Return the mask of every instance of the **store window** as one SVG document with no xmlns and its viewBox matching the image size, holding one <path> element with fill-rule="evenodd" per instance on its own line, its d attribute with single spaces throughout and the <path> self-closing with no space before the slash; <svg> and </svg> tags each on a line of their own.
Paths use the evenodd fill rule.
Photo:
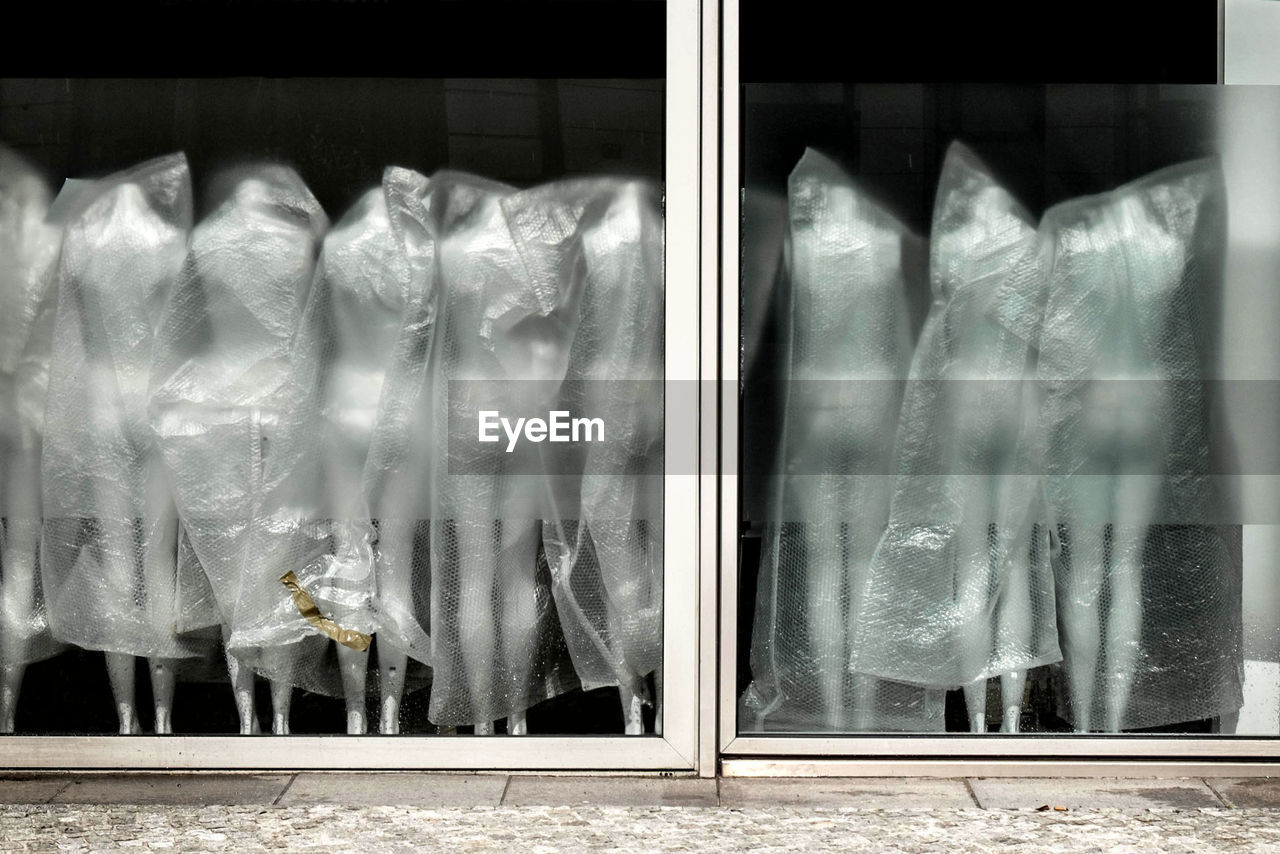
<svg viewBox="0 0 1280 854">
<path fill-rule="evenodd" d="M 362 78 L 292 77 L 5 78 L 0 84 L 0 273 L 3 277 L 3 538 L 0 561 L 4 731 L 20 734 L 662 735 L 669 688 L 683 717 L 690 686 L 665 686 L 667 271 L 664 211 L 691 209 L 693 198 L 669 201 L 664 3 L 636 3 L 592 10 L 545 3 L 530 33 L 495 33 L 495 46 L 524 45 L 487 68 L 466 51 L 445 48 L 425 67 L 468 76 Z M 631 26 L 644 46 L 532 60 L 532 44 L 567 11 Z M 672 761 L 655 753 L 616 761 L 658 768 Z M 370 11 L 376 25 L 404 13 Z"/>
<path fill-rule="evenodd" d="M 741 490 L 735 710 L 739 736 L 978 732 L 1280 735 L 1280 595 L 1273 563 L 1276 352 L 1267 329 L 1276 277 L 1274 139 L 1280 92 L 1267 88 L 1128 84 L 747 83 L 741 90 Z"/>
</svg>

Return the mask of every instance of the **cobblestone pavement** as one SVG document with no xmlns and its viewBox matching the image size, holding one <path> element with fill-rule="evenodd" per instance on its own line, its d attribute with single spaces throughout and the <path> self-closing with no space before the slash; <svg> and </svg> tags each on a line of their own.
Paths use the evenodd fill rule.
<svg viewBox="0 0 1280 854">
<path fill-rule="evenodd" d="M 479 807 L 432 809 L 381 806 L 359 807 L 328 805 L 304 807 L 238 806 L 155 807 L 54 805 L 0 807 L 0 850 L 18 852 L 80 852 L 124 850 L 238 851 L 275 850 L 370 852 L 417 850 L 431 852 L 513 851 L 545 852 L 738 851 L 779 852 L 852 851 L 916 852 L 931 851 L 1191 852 L 1228 851 L 1271 852 L 1280 850 L 1280 817 L 1274 809 L 1215 809 L 1122 811 L 1110 809 L 1058 812 L 964 809 L 903 810 L 802 808 L 594 807 Z"/>
</svg>

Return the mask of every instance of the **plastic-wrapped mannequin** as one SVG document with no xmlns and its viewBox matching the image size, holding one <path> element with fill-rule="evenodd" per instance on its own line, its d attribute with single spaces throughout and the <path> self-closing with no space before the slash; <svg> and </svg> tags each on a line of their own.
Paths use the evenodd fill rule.
<svg viewBox="0 0 1280 854">
<path fill-rule="evenodd" d="M 374 554 L 377 586 L 378 654 L 383 703 L 380 716 L 380 732 L 396 735 L 400 727 L 399 707 L 410 657 L 427 664 L 431 661 L 431 642 L 422 625 L 429 617 L 429 606 L 417 606 L 431 591 L 431 563 L 421 553 L 430 549 L 430 473 L 435 444 L 429 362 L 435 333 L 437 307 L 434 227 L 426 204 L 430 183 L 424 175 L 394 166 L 383 173 L 385 208 L 395 246 L 403 263 L 401 320 L 389 355 L 363 473 L 363 486 L 371 516 L 378 523 Z M 389 303 L 391 294 L 381 289 Z"/>
<path fill-rule="evenodd" d="M 754 680 L 743 699 L 743 715 L 762 729 L 794 731 L 898 730 L 935 731 L 943 727 L 943 692 L 875 678 L 850 670 L 858 607 L 850 596 L 858 591 L 889 515 L 892 443 L 911 352 L 905 293 L 915 241 L 905 227 L 867 197 L 831 161 L 809 149 L 797 165 L 789 181 L 789 305 L 784 434 L 770 512 L 774 521 L 766 525 L 751 656 Z"/>
<path fill-rule="evenodd" d="M 1048 495 L 1059 526 L 1062 550 L 1055 560 L 1059 620 L 1068 690 L 1068 715 L 1079 731 L 1111 731 L 1207 718 L 1236 711 L 1241 703 L 1241 638 L 1238 575 L 1222 537 L 1212 523 L 1216 500 L 1208 472 L 1208 413 L 1201 379 L 1213 332 L 1203 321 L 1222 268 L 1225 227 L 1225 192 L 1218 162 L 1203 159 L 1162 170 L 1107 194 L 1070 201 L 1047 211 L 1040 227 L 1049 278 L 1039 371 L 1046 393 L 1041 416 L 1047 444 Z"/>
<path fill-rule="evenodd" d="M 1041 465 L 1033 387 L 1034 339 L 1043 305 L 1043 282 L 1036 256 L 1036 234 L 1027 214 L 966 147 L 952 143 L 940 176 L 931 230 L 930 271 L 933 303 L 915 352 L 904 398 L 895 454 L 897 476 L 889 521 L 859 593 L 853 670 L 936 688 L 964 686 L 972 731 L 985 732 L 986 679 L 1001 674 L 1005 732 L 1016 732 L 1026 669 L 1060 660 L 1054 616 L 1054 588 L 1043 511 Z"/>
<path fill-rule="evenodd" d="M 85 648 L 105 650 L 122 733 L 140 731 L 134 700 L 134 657 L 150 658 L 157 732 L 171 732 L 170 712 L 174 686 L 173 659 L 203 655 L 205 639 L 184 635 L 193 607 L 207 592 L 202 577 L 189 575 L 189 565 L 177 564 L 178 523 L 171 491 L 147 416 L 148 380 L 155 331 L 184 256 L 191 219 L 191 184 L 185 156 L 175 153 L 97 182 L 69 182 L 54 204 L 57 220 L 65 223 L 42 463 L 44 526 L 42 570 L 51 626 L 56 638 Z"/>
<path fill-rule="evenodd" d="M 293 339 L 312 278 L 317 251 L 328 220 L 299 177 L 287 167 L 268 165 L 233 171 L 215 181 L 214 210 L 192 231 L 190 248 L 158 334 L 152 379 L 152 416 L 174 487 L 186 534 L 214 592 L 225 638 L 243 732 L 251 732 L 255 718 L 251 703 L 253 666 L 272 679 L 273 732 L 288 733 L 288 709 L 293 684 L 333 691 L 327 680 L 312 674 L 325 641 L 300 616 L 279 579 L 284 571 L 263 542 L 252 541 L 251 515 L 269 488 L 275 432 L 289 401 L 286 391 Z M 315 521 L 317 515 L 299 507 L 299 518 Z"/>
<path fill-rule="evenodd" d="M 553 650 L 555 619 L 549 580 L 539 568 L 539 481 L 505 473 L 534 468 L 496 445 L 478 445 L 475 440 L 476 409 L 519 409 L 521 401 L 502 399 L 512 375 L 499 357 L 505 335 L 522 320 L 549 312 L 524 276 L 499 203 L 511 188 L 457 172 L 432 177 L 429 188 L 388 187 L 388 209 L 415 276 L 423 282 L 406 317 L 384 389 L 366 473 L 374 515 L 380 520 L 380 561 L 404 559 L 382 544 L 392 515 L 405 527 L 428 519 L 429 583 L 421 586 L 429 603 L 430 653 L 422 658 L 434 669 L 429 718 L 439 726 L 473 725 L 477 734 L 493 733 L 495 720 L 506 717 L 508 734 L 525 732 L 524 712 L 529 706 L 576 686 L 566 664 Z M 468 426 L 455 443 L 449 435 L 451 412 Z M 421 574 L 421 549 L 415 545 L 409 572 Z"/>
<path fill-rule="evenodd" d="M 41 518 L 40 459 L 56 300 L 57 263 L 62 230 L 44 221 L 52 194 L 35 171 L 9 150 L 0 146 L 0 732 L 12 733 L 22 680 L 28 664 L 49 657 L 59 650 L 49 630 L 38 563 Z"/>
<path fill-rule="evenodd" d="M 504 199 L 503 207 L 526 268 L 537 288 L 559 294 L 559 305 L 547 318 L 561 316 L 557 328 L 547 326 L 507 346 L 544 344 L 567 360 L 563 371 L 548 371 L 565 380 L 554 408 L 602 419 L 612 436 L 588 447 L 580 469 L 563 470 L 553 465 L 552 475 L 574 475 L 576 493 L 569 502 L 577 508 L 543 523 L 543 539 L 558 609 L 576 672 L 585 689 L 616 685 L 620 690 L 626 734 L 642 734 L 644 679 L 651 672 L 661 687 L 662 593 L 661 483 L 651 474 L 662 470 L 662 408 L 652 397 L 663 374 L 662 226 L 654 191 L 644 184 L 595 179 L 554 184 Z"/>
<path fill-rule="evenodd" d="M 368 191 L 327 236 L 294 350 L 292 392 L 297 400 L 283 416 L 273 462 L 290 472 L 269 498 L 269 504 L 281 508 L 301 506 L 320 495 L 315 518 L 333 521 L 321 527 L 303 525 L 298 529 L 293 556 L 281 558 L 295 569 L 302 586 L 311 592 L 322 613 L 343 628 L 378 637 L 383 702 L 381 732 L 397 733 L 408 646 L 428 649 L 425 632 L 412 621 L 412 577 L 383 572 L 375 578 L 374 535 L 363 477 L 384 382 L 413 283 L 401 242 L 392 231 L 384 187 Z M 348 733 L 366 732 L 367 652 L 338 643 L 337 649 L 347 703 Z M 395 550 L 399 528 L 390 518 L 381 529 L 386 549 Z"/>
</svg>

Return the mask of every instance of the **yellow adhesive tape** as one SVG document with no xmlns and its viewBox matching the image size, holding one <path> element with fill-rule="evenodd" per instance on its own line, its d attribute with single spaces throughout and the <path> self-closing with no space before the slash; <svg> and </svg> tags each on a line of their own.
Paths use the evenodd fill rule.
<svg viewBox="0 0 1280 854">
<path fill-rule="evenodd" d="M 343 628 L 321 614 L 313 598 L 301 585 L 294 571 L 289 571 L 279 579 L 291 592 L 293 600 L 302 616 L 319 631 L 344 646 L 360 651 L 367 651 L 372 641 L 371 636 L 351 629 Z"/>
</svg>

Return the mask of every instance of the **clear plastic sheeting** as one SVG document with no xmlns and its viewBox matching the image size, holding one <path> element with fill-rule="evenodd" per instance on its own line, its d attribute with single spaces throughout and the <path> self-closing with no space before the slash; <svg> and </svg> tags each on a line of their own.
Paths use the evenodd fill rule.
<svg viewBox="0 0 1280 854">
<path fill-rule="evenodd" d="M 656 194 L 646 183 L 592 180 L 553 184 L 503 199 L 503 206 L 527 274 L 538 290 L 560 295 L 541 334 L 531 326 L 524 331 L 522 346 L 532 351 L 541 339 L 556 338 L 563 366 L 548 364 L 543 378 L 561 382 L 553 409 L 599 418 L 620 441 L 590 444 L 579 462 L 567 470 L 548 464 L 551 518 L 542 523 L 542 536 L 560 620 L 576 672 L 585 689 L 618 685 L 628 706 L 645 696 L 647 675 L 661 670 L 662 574 L 661 479 L 645 472 L 662 456 L 663 406 L 652 395 L 663 374 L 662 230 Z M 555 499 L 563 475 L 574 494 Z M 640 723 L 633 706 L 631 723 Z"/>
<path fill-rule="evenodd" d="M 933 302 L 917 344 L 905 392 L 895 454 L 896 483 L 888 525 L 860 589 L 854 591 L 856 638 L 851 647 L 851 669 L 901 681 L 946 688 L 963 686 L 1010 671 L 1020 671 L 1059 660 L 1049 542 L 1044 503 L 1034 377 L 1035 338 L 1043 305 L 1043 286 L 1032 219 L 967 147 L 953 142 L 942 167 L 931 227 L 930 278 Z"/>
<path fill-rule="evenodd" d="M 501 205 L 514 188 L 466 174 L 447 172 L 434 175 L 426 188 L 402 173 L 387 194 L 390 213 L 414 274 L 424 283 L 412 289 L 419 302 L 407 314 L 389 374 L 365 476 L 380 482 L 370 491 L 377 506 L 396 496 L 404 523 L 426 519 L 425 551 L 415 529 L 410 564 L 429 566 L 429 581 L 416 603 L 426 605 L 432 675 L 429 717 L 435 724 L 490 727 L 499 719 L 522 715 L 530 706 L 577 687 L 557 620 L 541 536 L 542 483 L 538 478 L 511 476 L 529 469 L 527 448 L 508 455 L 500 445 L 461 444 L 450 449 L 449 426 L 452 414 L 474 425 L 474 409 L 524 411 L 532 401 L 522 400 L 524 389 L 543 387 L 509 380 L 554 379 L 554 366 L 566 360 L 568 341 L 550 317 L 559 302 L 558 283 L 535 282 L 526 275 Z M 528 359 L 527 335 L 537 337 L 549 330 L 552 336 L 534 348 L 549 360 Z M 409 552 L 409 531 L 404 530 L 399 553 Z M 471 393 L 459 394 L 450 386 L 462 382 Z M 393 558 L 380 540 L 381 559 Z"/>
<path fill-rule="evenodd" d="M 50 632 L 40 575 L 41 499 L 40 466 L 57 294 L 57 266 L 62 230 L 45 221 L 52 195 L 42 178 L 16 154 L 0 146 L 0 667 L 15 668 L 49 657 L 60 649 Z"/>
<path fill-rule="evenodd" d="M 943 692 L 852 672 L 859 610 L 854 598 L 865 585 L 871 560 L 889 518 L 893 441 L 912 350 L 905 293 L 918 273 L 921 240 L 857 187 L 831 160 L 809 149 L 790 175 L 788 199 L 789 230 L 786 249 L 784 377 L 787 383 L 782 444 L 764 538 L 751 651 L 753 679 L 741 702 L 746 728 L 769 731 L 937 731 L 943 729 Z"/>
<path fill-rule="evenodd" d="M 148 413 L 149 378 L 156 331 L 182 265 L 192 218 L 192 189 L 185 156 L 175 153 L 99 181 L 69 182 L 54 204 L 57 221 L 64 223 L 42 466 L 44 525 L 42 571 L 51 627 L 56 638 L 89 649 L 149 657 L 178 658 L 200 655 L 208 649 L 207 635 L 186 633 L 213 618 L 185 621 L 203 610 L 190 604 L 208 595 L 206 583 L 190 562 L 178 562 L 178 516 Z"/>
<path fill-rule="evenodd" d="M 1048 493 L 1062 545 L 1055 564 L 1066 715 L 1078 730 L 1116 731 L 1232 714 L 1241 707 L 1241 626 L 1239 569 L 1215 520 L 1219 499 L 1212 484 L 1208 453 L 1209 411 L 1203 379 L 1214 335 L 1212 301 L 1220 289 L 1225 245 L 1225 187 L 1217 160 L 1199 160 L 1162 170 L 1109 193 L 1070 201 L 1048 210 L 1040 227 L 1048 259 L 1048 294 L 1038 371 L 1045 393 L 1041 426 L 1047 445 Z"/>
<path fill-rule="evenodd" d="M 328 219 L 297 174 L 284 166 L 266 165 L 235 170 L 215 178 L 211 213 L 191 232 L 190 247 L 158 333 L 152 378 L 152 421 L 174 488 L 185 534 L 215 596 L 216 606 L 207 616 L 207 623 L 226 627 L 227 647 L 275 680 L 333 691 L 331 673 L 317 665 L 313 649 L 324 642 L 301 616 L 279 578 L 296 567 L 281 544 L 296 534 L 292 522 L 310 530 L 329 525 L 315 510 L 320 497 L 313 492 L 289 508 L 291 515 L 254 513 L 292 472 L 293 457 L 275 452 L 282 424 L 301 402 L 289 390 L 293 371 L 315 371 L 314 365 L 300 364 L 294 338 L 306 339 L 303 312 Z M 259 652 L 305 641 L 313 648 L 264 657 Z"/>
</svg>

